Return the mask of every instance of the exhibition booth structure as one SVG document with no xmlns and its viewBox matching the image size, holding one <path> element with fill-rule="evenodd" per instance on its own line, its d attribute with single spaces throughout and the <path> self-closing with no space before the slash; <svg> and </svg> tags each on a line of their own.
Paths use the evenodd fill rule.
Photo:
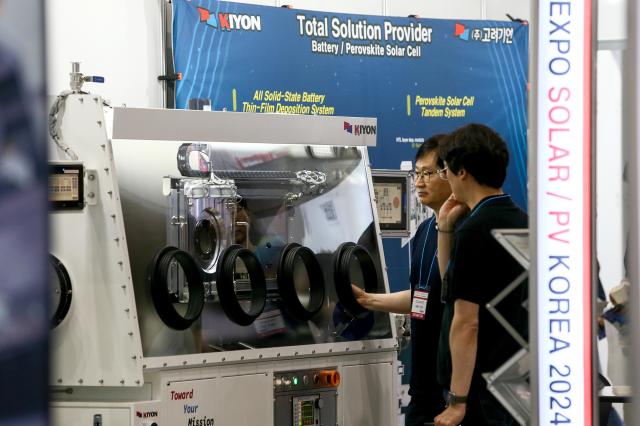
<svg viewBox="0 0 640 426">
<path fill-rule="evenodd" d="M 511 154 L 505 190 L 530 216 L 530 230 L 493 230 L 494 238 L 522 267 L 522 273 L 485 307 L 520 347 L 500 369 L 483 374 L 489 390 L 520 424 L 594 424 L 597 402 L 594 395 L 591 216 L 590 111 L 590 43 L 583 35 L 591 33 L 589 2 L 571 7 L 574 30 L 563 44 L 548 35 L 559 18 L 568 18 L 566 9 L 539 8 L 532 76 L 528 75 L 529 23 L 361 16 L 216 2 L 175 0 L 163 3 L 164 74 L 160 76 L 166 109 L 114 107 L 97 94 L 84 92 L 82 84 L 102 79 L 81 75 L 78 63 L 72 66 L 71 88 L 57 97 L 49 117 L 50 264 L 54 280 L 54 311 L 51 334 L 51 414 L 54 425 L 393 425 L 401 423 L 402 363 L 397 356 L 404 343 L 401 321 L 389 314 L 367 310 L 354 298 L 352 284 L 375 294 L 407 289 L 410 236 L 431 211 L 419 208 L 405 165 L 428 136 L 448 132 L 472 121 L 487 124 L 505 137 Z M 501 315 L 501 302 L 527 286 L 530 333 L 517 332 Z M 527 96 L 535 106 L 532 123 L 527 120 Z M 276 52 L 287 52 L 288 57 L 269 68 Z"/>
<path fill-rule="evenodd" d="M 393 158 L 408 160 L 427 134 L 456 127 L 464 120 L 482 120 L 492 108 L 488 100 L 510 99 L 518 114 L 491 120 L 495 126 L 513 134 L 514 161 L 508 182 L 520 204 L 525 204 L 525 80 L 527 28 L 521 24 L 447 21 L 326 14 L 219 2 L 216 11 L 203 4 L 178 1 L 164 6 L 166 73 L 160 76 L 168 109 L 113 107 L 98 95 L 84 92 L 83 83 L 105 81 L 100 77 L 83 75 L 75 62 L 72 67 L 70 89 L 57 97 L 48 119 L 51 136 L 49 171 L 51 240 L 49 259 L 54 281 L 50 383 L 52 423 L 62 425 L 210 425 L 389 425 L 401 422 L 402 364 L 398 359 L 404 325 L 390 314 L 369 311 L 357 303 L 351 284 L 376 293 L 391 291 L 385 257 L 396 257 L 409 247 L 399 240 L 410 236 L 429 211 L 413 214 L 412 183 Z M 256 68 L 245 76 L 248 57 L 269 54 L 263 43 L 286 45 L 288 40 L 301 44 L 288 48 L 310 50 L 296 60 L 304 63 L 311 77 L 283 85 Z M 459 58 L 471 57 L 478 68 L 460 68 L 460 73 L 472 73 L 476 80 L 436 91 L 431 76 L 422 76 L 420 61 L 427 60 L 432 48 L 440 50 L 455 42 Z M 528 420 L 529 391 L 515 393 L 500 372 L 488 379 L 489 387 L 522 424 Z M 410 74 L 389 77 L 387 88 L 366 70 L 394 61 Z M 521 73 L 495 78 L 494 66 L 505 61 L 507 51 Z M 346 74 L 334 80 L 334 89 L 314 76 L 341 67 Z M 391 91 L 402 91 L 401 108 L 389 107 L 376 97 L 392 97 Z M 508 383 L 527 384 L 528 368 Z M 380 89 L 369 103 L 358 96 L 374 88 Z M 219 46 L 208 51 L 194 48 L 199 43 Z M 519 79 L 517 91 L 499 91 Z M 477 49 L 492 49 L 491 61 Z M 417 80 L 405 89 L 406 75 Z M 346 51 L 326 56 L 336 46 Z M 396 114 L 406 122 L 391 125 Z M 395 280 L 403 280 L 394 263 Z M 501 93 L 486 91 L 490 83 Z M 242 55 L 226 55 L 229 48 Z"/>
<path fill-rule="evenodd" d="M 355 424 L 366 419 L 368 424 L 392 425 L 397 417 L 395 332 L 388 314 L 368 312 L 358 304 L 351 290 L 352 282 L 372 292 L 388 292 L 366 148 L 375 144 L 375 137 L 344 132 L 343 121 L 375 130 L 376 119 L 118 108 L 107 107 L 99 96 L 73 92 L 64 97 L 59 129 L 64 136 L 52 150 L 50 177 L 53 198 L 51 264 L 57 275 L 60 296 L 53 329 L 51 385 L 60 391 L 51 404 L 54 424 L 152 424 L 247 424 L 321 424 Z"/>
</svg>

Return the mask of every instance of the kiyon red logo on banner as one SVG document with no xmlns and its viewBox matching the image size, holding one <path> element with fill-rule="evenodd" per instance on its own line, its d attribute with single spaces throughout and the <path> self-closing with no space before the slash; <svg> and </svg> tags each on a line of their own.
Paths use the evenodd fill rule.
<svg viewBox="0 0 640 426">
<path fill-rule="evenodd" d="M 210 27 L 226 31 L 238 30 L 253 31 L 261 31 L 261 17 L 256 15 L 237 14 L 220 12 L 216 13 L 201 7 L 197 7 L 201 23 L 205 23 Z"/>
</svg>

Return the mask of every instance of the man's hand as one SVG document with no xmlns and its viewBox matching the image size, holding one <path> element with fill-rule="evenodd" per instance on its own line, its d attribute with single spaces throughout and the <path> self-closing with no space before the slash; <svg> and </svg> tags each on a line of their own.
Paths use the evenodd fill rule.
<svg viewBox="0 0 640 426">
<path fill-rule="evenodd" d="M 407 290 L 391 293 L 368 293 L 357 286 L 353 284 L 351 284 L 353 294 L 358 304 L 359 304 L 366 309 L 373 311 L 379 311 L 386 312 L 407 314 L 411 312 L 411 290 Z"/>
<path fill-rule="evenodd" d="M 437 220 L 439 228 L 448 231 L 452 231 L 455 224 L 469 213 L 469 209 L 467 205 L 458 201 L 453 193 L 452 193 L 439 210 Z"/>
<path fill-rule="evenodd" d="M 353 284 L 351 284 L 352 287 L 352 291 L 357 302 L 362 306 L 367 309 L 371 309 L 370 306 L 370 295 L 360 288 Z"/>
<path fill-rule="evenodd" d="M 440 415 L 436 416 L 434 420 L 436 426 L 458 426 L 462 421 L 465 415 L 466 409 L 466 404 L 455 404 L 447 407 Z"/>
</svg>

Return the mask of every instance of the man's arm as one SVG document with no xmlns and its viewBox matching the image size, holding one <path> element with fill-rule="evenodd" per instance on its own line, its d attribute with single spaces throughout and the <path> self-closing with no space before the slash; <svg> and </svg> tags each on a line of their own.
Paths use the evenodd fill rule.
<svg viewBox="0 0 640 426">
<path fill-rule="evenodd" d="M 454 228 L 456 224 L 462 217 L 466 216 L 469 211 L 467 206 L 456 199 L 454 194 L 452 194 L 443 205 L 437 214 L 438 236 L 438 262 L 441 278 L 444 279 L 449 260 L 454 237 Z"/>
<path fill-rule="evenodd" d="M 450 257 L 451 248 L 453 243 L 453 237 L 454 235 L 452 229 L 450 231 L 446 228 L 439 226 L 438 237 L 438 254 L 438 263 L 441 279 L 444 280 L 445 275 L 447 267 Z"/>
<path fill-rule="evenodd" d="M 449 339 L 452 362 L 452 374 L 450 390 L 458 396 L 468 396 L 476 359 L 479 315 L 479 305 L 460 299 L 456 299 L 454 307 L 454 312 Z M 466 403 L 459 403 L 449 406 L 434 420 L 437 426 L 456 426 L 460 424 L 465 416 L 466 408 Z"/>
<path fill-rule="evenodd" d="M 479 316 L 479 305 L 460 299 L 456 299 L 454 307 L 454 313 L 450 333 L 450 346 L 452 361 L 452 368 L 451 391 L 458 395 L 468 395 L 476 359 Z"/>
<path fill-rule="evenodd" d="M 358 303 L 367 309 L 375 311 L 391 312 L 394 313 L 407 314 L 411 312 L 411 291 L 407 290 L 391 293 L 367 293 L 355 285 L 352 285 L 352 289 Z"/>
</svg>

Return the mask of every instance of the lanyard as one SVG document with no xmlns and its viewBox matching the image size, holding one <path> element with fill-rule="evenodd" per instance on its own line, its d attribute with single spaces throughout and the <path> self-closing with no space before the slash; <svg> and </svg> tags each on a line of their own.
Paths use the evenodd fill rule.
<svg viewBox="0 0 640 426">
<path fill-rule="evenodd" d="M 430 267 L 426 282 L 423 285 L 422 278 L 422 267 L 424 258 L 424 254 L 428 241 L 428 237 L 431 230 L 435 222 L 435 214 L 427 226 L 427 231 L 421 254 L 421 258 L 419 268 L 419 273 L 418 288 L 422 290 L 423 289 L 427 289 L 428 292 L 430 288 L 429 282 L 435 260 L 437 257 L 437 247 L 430 265 Z"/>
</svg>

